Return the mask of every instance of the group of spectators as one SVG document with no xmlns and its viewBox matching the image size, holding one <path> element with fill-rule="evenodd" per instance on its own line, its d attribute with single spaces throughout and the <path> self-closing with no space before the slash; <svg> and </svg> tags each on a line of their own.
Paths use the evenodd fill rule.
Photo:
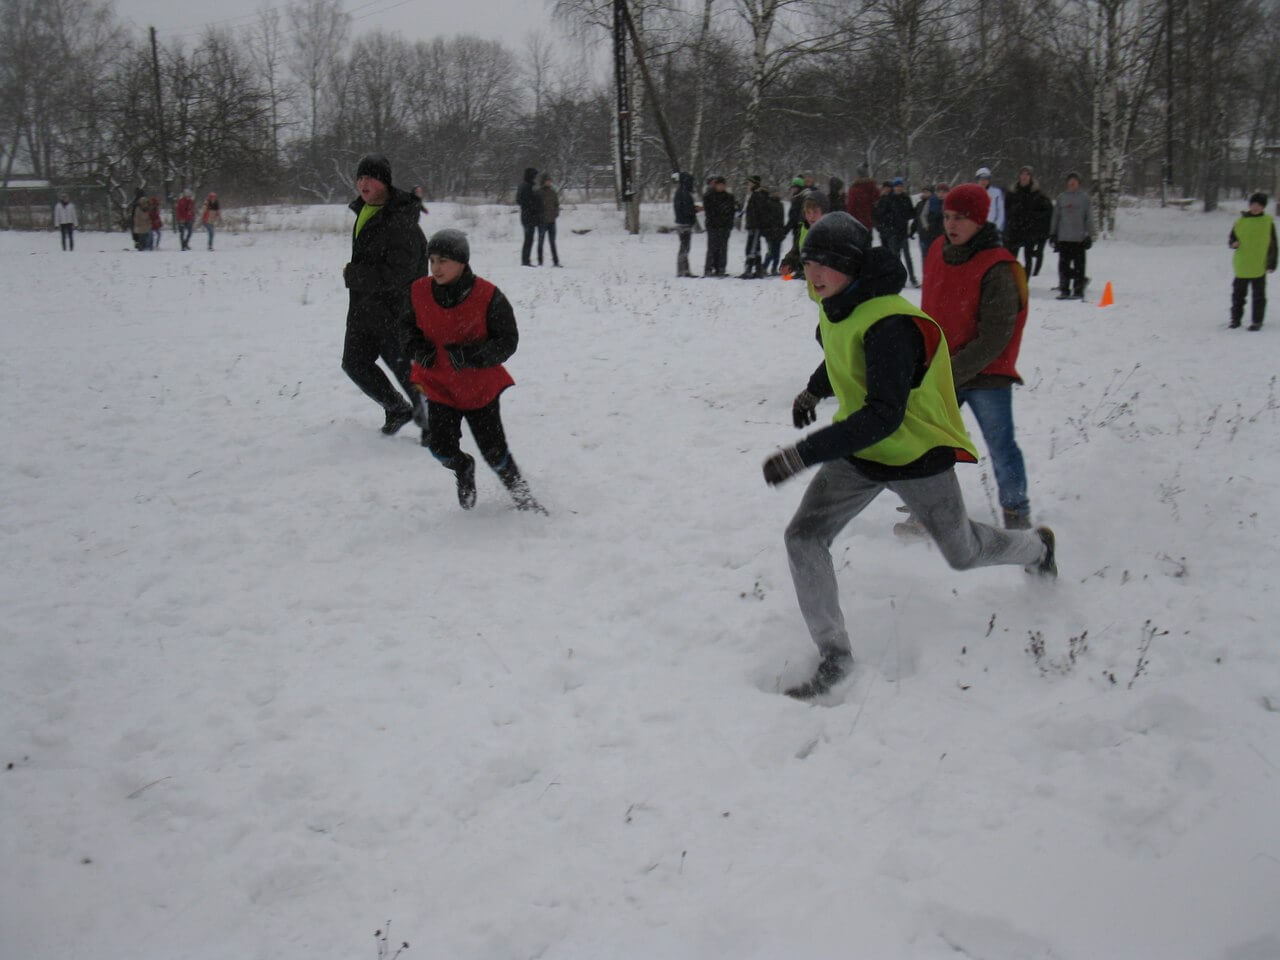
<svg viewBox="0 0 1280 960">
<path fill-rule="evenodd" d="M 785 210 L 780 189 L 763 187 L 759 175 L 746 177 L 747 197 L 739 203 L 722 175 L 709 177 L 700 202 L 695 198 L 693 176 L 683 172 L 672 177 L 678 182 L 673 201 L 675 228 L 681 242 L 677 258 L 677 277 L 694 277 L 689 267 L 690 238 L 698 227 L 697 213 L 704 213 L 708 244 L 703 276 L 726 277 L 729 235 L 739 225 L 746 233 L 742 279 L 799 271 L 799 247 L 806 203 L 825 212 L 844 209 L 906 263 L 909 283 L 921 286 L 909 240 L 918 241 L 922 273 L 929 246 L 942 235 L 942 207 L 951 186 L 944 182 L 924 185 L 914 199 L 901 175 L 877 183 L 863 166 L 847 189 L 839 177 L 830 177 L 826 192 L 819 190 L 811 174 L 797 175 L 789 184 L 790 209 Z M 1059 254 L 1058 290 L 1060 299 L 1083 298 L 1087 283 L 1086 256 L 1095 232 L 1089 196 L 1076 173 L 1069 173 L 1056 203 L 1040 188 L 1030 167 L 1022 167 L 1009 191 L 993 184 L 991 170 L 984 166 L 976 170 L 973 182 L 987 192 L 991 205 L 989 218 L 1004 245 L 1023 260 L 1028 277 L 1040 275 L 1046 244 Z M 792 244 L 787 257 L 781 257 L 781 247 L 789 235 Z"/>
</svg>

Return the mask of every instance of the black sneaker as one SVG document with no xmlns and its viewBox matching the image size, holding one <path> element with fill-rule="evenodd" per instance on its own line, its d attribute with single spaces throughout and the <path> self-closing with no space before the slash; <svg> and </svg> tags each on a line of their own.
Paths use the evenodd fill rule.
<svg viewBox="0 0 1280 960">
<path fill-rule="evenodd" d="M 1257 331 L 1261 330 L 1262 326 L 1262 322 L 1252 322 L 1247 328 L 1247 330 L 1252 331 Z"/>
<path fill-rule="evenodd" d="M 473 508 L 476 502 L 477 494 L 475 482 L 475 459 L 466 454 L 458 454 L 462 462 L 455 468 L 458 501 L 462 509 L 469 510 Z"/>
<path fill-rule="evenodd" d="M 808 700 L 827 694 L 848 675 L 853 662 L 851 654 L 843 652 L 829 652 L 823 656 L 813 676 L 808 681 L 785 690 L 786 695 L 801 700 Z"/>
<path fill-rule="evenodd" d="M 1239 328 L 1241 325 L 1241 320 L 1232 318 L 1229 322 L 1228 327 L 1232 329 Z"/>
<path fill-rule="evenodd" d="M 1067 300 L 1072 299 L 1072 294 L 1068 291 L 1060 290 L 1056 298 L 1056 299 L 1061 300 Z"/>
<path fill-rule="evenodd" d="M 1056 563 L 1055 544 L 1055 537 L 1053 531 L 1047 525 L 1036 528 L 1036 532 L 1044 545 L 1046 551 L 1044 556 L 1038 563 L 1029 565 L 1024 569 L 1029 573 L 1048 579 L 1056 579 L 1058 574 Z"/>
<path fill-rule="evenodd" d="M 413 418 L 413 408 L 409 406 L 386 411 L 384 424 L 381 429 L 382 433 L 389 436 L 396 433 Z"/>
</svg>

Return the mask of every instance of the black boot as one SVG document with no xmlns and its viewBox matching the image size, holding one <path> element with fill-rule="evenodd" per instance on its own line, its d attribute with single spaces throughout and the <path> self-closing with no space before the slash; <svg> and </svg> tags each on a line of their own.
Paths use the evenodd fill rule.
<svg viewBox="0 0 1280 960">
<path fill-rule="evenodd" d="M 402 407 L 393 408 L 386 411 L 384 424 L 380 430 L 384 435 L 393 435 L 397 432 L 414 417 L 414 408 L 406 404 Z"/>
<path fill-rule="evenodd" d="M 460 453 L 445 465 L 455 471 L 458 501 L 463 510 L 472 509 L 476 503 L 475 464 L 474 458 L 464 453 Z"/>
<path fill-rule="evenodd" d="M 527 482 L 521 475 L 513 458 L 508 454 L 505 464 L 496 470 L 499 477 L 512 496 L 517 510 L 532 511 L 546 515 L 547 511 L 537 501 L 530 492 Z"/>
</svg>

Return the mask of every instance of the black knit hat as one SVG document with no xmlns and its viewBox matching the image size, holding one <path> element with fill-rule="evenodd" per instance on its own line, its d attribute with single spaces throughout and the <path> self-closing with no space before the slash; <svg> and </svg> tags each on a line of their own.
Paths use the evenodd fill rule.
<svg viewBox="0 0 1280 960">
<path fill-rule="evenodd" d="M 1265 208 L 1268 200 L 1267 194 L 1260 192 L 1256 192 L 1250 196 L 1249 201 L 1250 204 L 1257 204 Z"/>
<path fill-rule="evenodd" d="M 801 261 L 818 263 L 855 278 L 860 275 L 866 251 L 871 247 L 872 239 L 866 227 L 845 211 L 835 211 L 826 214 L 811 227 L 806 236 L 801 253 Z"/>
<path fill-rule="evenodd" d="M 427 247 L 428 256 L 435 254 L 463 264 L 469 264 L 469 243 L 466 236 L 461 230 L 449 228 L 438 231 L 430 237 Z"/>
<path fill-rule="evenodd" d="M 381 182 L 389 188 L 392 184 L 391 166 L 387 158 L 380 154 L 367 154 L 359 160 L 356 171 L 356 179 L 366 175 Z"/>
</svg>

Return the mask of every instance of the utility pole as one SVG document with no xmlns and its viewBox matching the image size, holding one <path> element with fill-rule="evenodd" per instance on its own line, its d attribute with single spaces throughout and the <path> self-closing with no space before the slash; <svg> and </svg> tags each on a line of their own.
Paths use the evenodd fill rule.
<svg viewBox="0 0 1280 960">
<path fill-rule="evenodd" d="M 629 233 L 639 234 L 639 204 L 634 187 L 633 174 L 632 111 L 626 53 L 626 21 L 625 0 L 613 0 L 614 26 L 613 36 L 614 56 L 614 75 L 617 105 L 616 126 L 616 178 L 618 195 L 625 208 L 626 226 Z"/>
<path fill-rule="evenodd" d="M 1175 0 L 1166 0 L 1165 47 L 1166 94 L 1165 115 L 1165 157 L 1161 190 L 1161 207 L 1166 206 L 1172 189 L 1173 163 L 1173 47 L 1174 7 Z"/>
<path fill-rule="evenodd" d="M 172 177 L 167 152 L 167 144 L 164 128 L 161 94 L 161 82 L 158 55 L 157 33 L 154 27 L 149 28 L 152 59 L 152 67 L 156 124 L 156 134 L 162 173 L 163 193 L 162 202 L 172 207 Z M 176 226 L 176 215 L 171 208 L 172 220 Z"/>
</svg>

